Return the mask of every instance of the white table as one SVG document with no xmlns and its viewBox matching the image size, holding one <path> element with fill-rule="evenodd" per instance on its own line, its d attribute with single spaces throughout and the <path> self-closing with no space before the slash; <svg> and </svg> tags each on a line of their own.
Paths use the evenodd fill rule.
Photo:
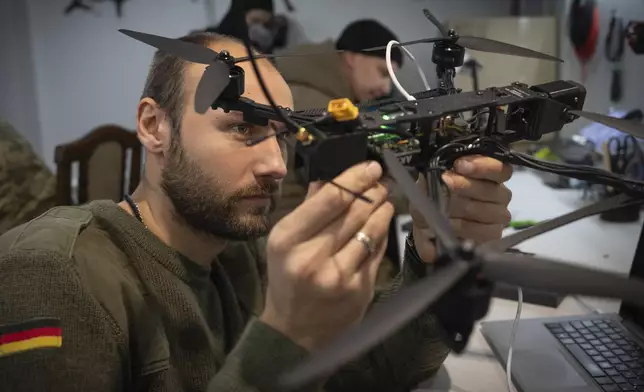
<svg viewBox="0 0 644 392">
<path fill-rule="evenodd" d="M 571 262 L 586 266 L 620 272 L 629 272 L 642 223 L 612 223 L 603 221 L 596 216 L 582 220 L 527 241 L 517 247 L 522 250 L 545 256 L 564 259 Z M 444 364 L 444 371 L 433 381 L 420 385 L 419 392 L 498 392 L 507 391 L 506 376 L 503 368 L 495 358 L 477 327 L 472 335 L 465 352 L 461 355 L 450 355 Z M 582 206 L 588 202 L 581 200 L 581 190 L 557 190 L 547 187 L 537 175 L 530 171 L 521 171 L 514 174 L 508 185 L 513 192 L 513 197 L 510 208 L 514 219 L 545 220 L 569 212 Z M 617 312 L 620 304 L 616 301 L 584 298 L 580 300 L 568 296 L 557 309 L 524 303 L 521 319 L 530 318 L 586 314 L 593 310 L 605 312 Z M 490 311 L 484 320 L 514 320 L 518 302 L 501 299 L 493 299 Z"/>
</svg>

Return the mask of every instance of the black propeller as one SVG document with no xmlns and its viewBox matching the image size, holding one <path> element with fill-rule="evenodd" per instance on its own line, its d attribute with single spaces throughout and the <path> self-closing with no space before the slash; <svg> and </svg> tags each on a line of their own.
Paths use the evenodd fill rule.
<svg viewBox="0 0 644 392">
<path fill-rule="evenodd" d="M 576 110 L 569 110 L 570 113 L 607 126 L 618 130 L 628 134 L 634 137 L 644 139 L 644 125 L 633 120 L 617 118 L 596 113 Z"/>
<path fill-rule="evenodd" d="M 441 35 L 440 37 L 420 39 L 411 41 L 400 42 L 399 46 L 408 46 L 423 43 L 432 43 L 449 41 L 462 47 L 473 50 L 501 54 L 540 59 L 551 61 L 564 62 L 559 58 L 529 49 L 490 39 L 470 36 L 458 36 L 452 31 L 448 29 L 427 9 L 423 9 L 424 14 L 438 29 Z M 325 53 L 290 53 L 261 55 L 253 56 L 257 59 L 266 58 L 294 57 L 321 54 Z M 384 50 L 387 45 L 360 50 L 364 52 Z M 248 57 L 237 58 L 236 62 L 247 61 Z M 341 50 L 335 52 L 342 52 Z"/>
<path fill-rule="evenodd" d="M 208 65 L 198 85 L 195 97 L 195 110 L 202 115 L 217 100 L 228 84 L 230 79 L 230 70 L 235 64 L 249 60 L 248 56 L 233 58 L 225 52 L 218 53 L 204 46 L 180 40 L 124 29 L 119 29 L 120 32 L 139 41 L 188 61 Z M 520 56 L 562 61 L 554 57 L 527 49 L 497 41 L 482 38 L 452 35 L 426 8 L 424 12 L 428 19 L 434 23 L 441 33 L 447 31 L 447 36 L 402 42 L 400 46 L 405 46 L 423 43 L 432 43 L 449 40 L 453 41 L 458 45 L 471 49 Z M 619 119 L 595 113 L 575 110 L 567 110 L 571 114 L 604 124 L 639 138 L 644 138 L 644 125 L 631 120 Z M 316 53 L 287 53 L 272 55 L 256 55 L 254 59 L 299 56 L 310 56 Z M 362 51 L 371 51 L 384 50 L 385 46 L 367 48 Z"/>
<path fill-rule="evenodd" d="M 456 44 L 462 47 L 473 50 L 500 54 L 539 59 L 551 61 L 563 62 L 562 59 L 549 55 L 525 48 L 494 40 L 485 38 L 470 36 L 458 36 L 454 32 L 449 30 L 427 9 L 423 9 L 424 14 L 437 28 L 441 34 L 442 38 L 447 41 L 451 40 Z"/>
<path fill-rule="evenodd" d="M 440 35 L 443 37 L 448 37 L 449 35 L 449 31 L 444 24 L 439 21 L 428 9 L 423 9 L 423 13 L 427 19 L 429 19 L 431 23 L 435 25 L 439 31 Z"/>
<path fill-rule="evenodd" d="M 198 85 L 195 97 L 195 110 L 201 114 L 205 113 L 212 104 L 221 94 L 229 83 L 230 65 L 225 61 L 222 53 L 218 53 L 204 46 L 176 39 L 167 38 L 155 35 L 123 29 L 119 29 L 120 32 L 137 40 L 190 62 L 204 64 L 208 65 Z"/>
<path fill-rule="evenodd" d="M 522 287 L 541 289 L 567 294 L 577 294 L 621 299 L 644 306 L 644 282 L 607 272 L 602 272 L 551 259 L 513 254 L 503 254 L 482 246 L 470 252 L 452 252 L 458 255 L 470 255 L 472 260 L 455 259 L 441 267 L 429 277 L 400 291 L 382 304 L 376 305 L 365 317 L 362 323 L 352 328 L 321 350 L 312 354 L 310 358 L 282 377 L 281 381 L 283 386 L 290 389 L 305 385 L 327 376 L 340 367 L 369 350 L 405 325 L 416 316 L 424 311 L 466 274 L 474 261 L 480 261 L 482 266 L 482 277 L 494 281 L 499 281 Z M 438 239 L 450 243 L 454 237 L 449 227 L 445 228 L 443 218 L 433 220 L 438 210 L 433 201 L 422 193 L 392 152 L 385 150 L 383 156 L 388 173 L 395 179 L 411 203 L 436 230 Z"/>
<path fill-rule="evenodd" d="M 392 296 L 388 301 L 377 305 L 367 314 L 362 323 L 354 326 L 332 343 L 320 351 L 313 353 L 312 359 L 304 363 L 282 379 L 282 384 L 286 387 L 295 389 L 312 381 L 329 374 L 339 367 L 361 355 L 406 324 L 430 306 L 465 275 L 468 271 L 469 265 L 463 261 L 458 261 L 450 264 L 439 270 L 430 278 L 419 282 L 407 288 L 403 295 Z"/>
<path fill-rule="evenodd" d="M 208 65 L 198 86 L 195 99 L 195 110 L 201 114 L 205 113 L 212 104 L 217 100 L 228 84 L 230 79 L 230 70 L 235 64 L 251 60 L 248 56 L 240 57 L 235 59 L 224 52 L 218 53 L 202 45 L 175 39 L 124 29 L 119 29 L 120 32 L 139 41 L 181 58 L 186 61 Z M 420 39 L 400 43 L 400 47 L 423 43 L 432 43 L 448 41 L 466 48 L 482 51 L 549 60 L 562 61 L 558 58 L 527 49 L 497 41 L 482 38 L 465 36 L 460 37 L 447 30 L 429 11 L 425 9 L 425 14 L 438 28 L 442 35 L 441 37 Z M 269 58 L 311 56 L 317 53 L 286 53 L 282 54 L 255 55 L 254 59 Z M 386 45 L 361 50 L 365 52 L 384 50 Z"/>
</svg>

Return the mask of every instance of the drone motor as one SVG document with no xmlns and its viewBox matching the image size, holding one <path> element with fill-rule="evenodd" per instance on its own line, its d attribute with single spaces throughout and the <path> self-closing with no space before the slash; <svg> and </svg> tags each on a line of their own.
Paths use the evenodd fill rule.
<svg viewBox="0 0 644 392">
<path fill-rule="evenodd" d="M 436 42 L 433 47 L 432 57 L 432 61 L 436 66 L 436 73 L 441 82 L 441 87 L 449 89 L 453 88 L 453 80 L 455 73 L 455 69 L 463 65 L 465 53 L 465 48 L 455 43 L 458 36 L 454 30 L 449 30 L 448 35 L 449 38 L 453 38 L 453 40 L 448 40 Z"/>
</svg>

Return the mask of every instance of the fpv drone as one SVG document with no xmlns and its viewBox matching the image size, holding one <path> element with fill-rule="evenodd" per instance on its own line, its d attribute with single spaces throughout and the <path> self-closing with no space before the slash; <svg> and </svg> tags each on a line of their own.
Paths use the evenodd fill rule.
<svg viewBox="0 0 644 392">
<path fill-rule="evenodd" d="M 438 88 L 412 94 L 410 99 L 382 99 L 356 105 L 345 99 L 332 100 L 327 108 L 294 112 L 276 105 L 260 74 L 256 59 L 304 54 L 254 55 L 249 42 L 244 42 L 249 56 L 234 59 L 226 50 L 218 53 L 204 46 L 129 30 L 119 30 L 124 34 L 187 61 L 208 65 L 198 85 L 195 98 L 195 111 L 205 113 L 209 108 L 240 111 L 247 122 L 266 126 L 271 119 L 287 124 L 287 131 L 275 131 L 272 137 L 284 132 L 295 136 L 296 162 L 306 181 L 332 181 L 341 172 L 362 161 L 375 159 L 382 163 L 388 176 L 395 180 L 412 205 L 434 229 L 439 253 L 435 271 L 428 277 L 400 291 L 385 302 L 375 306 L 359 325 L 355 326 L 280 379 L 284 388 L 297 388 L 320 379 L 372 348 L 430 307 L 440 320 L 455 321 L 455 317 L 469 317 L 466 322 L 444 322 L 448 343 L 456 353 L 462 352 L 476 321 L 485 315 L 491 295 L 491 281 L 557 293 L 613 298 L 644 306 L 644 282 L 559 261 L 506 252 L 513 246 L 535 236 L 580 219 L 613 209 L 644 203 L 644 182 L 592 167 L 547 162 L 509 149 L 508 144 L 521 140 L 538 140 L 544 134 L 561 130 L 564 125 L 580 117 L 609 126 L 639 138 L 644 138 L 644 126 L 634 122 L 583 111 L 586 89 L 576 82 L 559 80 L 534 86 L 517 83 L 464 93 L 454 87 L 455 68 L 463 65 L 465 48 L 482 51 L 554 61 L 563 61 L 555 57 L 490 39 L 459 35 L 453 30 L 448 30 L 426 9 L 424 14 L 440 31 L 441 37 L 399 43 L 403 46 L 433 42 L 433 60 L 440 83 Z M 495 241 L 478 245 L 456 238 L 442 209 L 441 172 L 450 169 L 457 158 L 472 154 L 486 155 L 508 163 L 610 186 L 619 192 L 616 196 Z M 486 305 L 472 316 L 453 315 L 438 304 L 447 296 L 471 299 L 482 297 Z M 244 70 L 237 64 L 250 60 L 269 105 L 259 104 L 244 97 Z M 414 169 L 428 178 L 428 196 L 418 188 L 410 173 Z M 251 145 L 264 141 L 267 136 L 247 143 Z M 385 50 L 384 46 L 364 50 L 369 51 Z M 362 195 L 354 195 L 369 203 Z"/>
</svg>

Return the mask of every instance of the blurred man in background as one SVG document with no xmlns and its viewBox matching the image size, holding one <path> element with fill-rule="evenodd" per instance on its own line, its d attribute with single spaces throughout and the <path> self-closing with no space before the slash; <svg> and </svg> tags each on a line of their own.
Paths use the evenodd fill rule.
<svg viewBox="0 0 644 392">
<path fill-rule="evenodd" d="M 295 53 L 322 53 L 318 55 L 299 57 L 286 57 L 277 59 L 277 66 L 292 90 L 297 110 L 326 107 L 330 99 L 339 98 L 349 98 L 355 102 L 362 102 L 387 96 L 391 91 L 391 82 L 385 60 L 385 50 L 364 52 L 359 51 L 373 47 L 386 46 L 390 40 L 399 40 L 387 27 L 374 20 L 359 20 L 348 25 L 342 32 L 336 41 L 329 40 L 319 43 L 300 45 L 287 51 Z M 395 71 L 401 67 L 403 59 L 401 50 L 395 46 L 392 50 L 392 64 Z M 333 53 L 336 49 L 346 51 L 342 53 Z"/>
<path fill-rule="evenodd" d="M 242 40 L 249 40 L 261 53 L 271 53 L 275 50 L 285 46 L 288 29 L 288 21 L 282 15 L 275 15 L 274 10 L 274 4 L 272 0 L 233 0 L 229 10 L 218 26 L 206 29 L 206 31 L 230 36 Z"/>
<path fill-rule="evenodd" d="M 55 205 L 56 187 L 56 178 L 36 153 L 28 141 L 7 122 L 0 119 L 0 235 L 12 228 L 30 220 L 43 213 Z"/>
<path fill-rule="evenodd" d="M 355 102 L 363 102 L 389 96 L 391 92 L 392 86 L 385 59 L 385 50 L 361 52 L 361 50 L 374 47 L 386 46 L 391 40 L 399 41 L 394 33 L 377 21 L 365 19 L 352 22 L 341 33 L 336 41 L 330 40 L 319 43 L 301 45 L 288 50 L 289 53 L 317 53 L 313 55 L 298 57 L 284 57 L 276 59 L 276 65 L 291 89 L 296 110 L 302 110 L 327 107 L 329 100 L 337 98 L 348 98 Z M 283 183 L 282 196 L 272 220 L 277 221 L 289 213 L 304 200 L 306 189 L 297 172 L 295 153 L 293 149 L 289 149 L 288 173 Z M 381 276 L 394 276 L 398 263 L 398 251 L 392 222 L 387 260 L 382 263 L 383 269 Z M 402 66 L 403 60 L 402 52 L 397 46 L 391 50 L 392 68 L 396 71 Z M 392 200 L 397 214 L 407 213 L 407 203 L 404 198 L 394 196 Z M 342 49 L 342 53 L 334 52 Z"/>
</svg>

